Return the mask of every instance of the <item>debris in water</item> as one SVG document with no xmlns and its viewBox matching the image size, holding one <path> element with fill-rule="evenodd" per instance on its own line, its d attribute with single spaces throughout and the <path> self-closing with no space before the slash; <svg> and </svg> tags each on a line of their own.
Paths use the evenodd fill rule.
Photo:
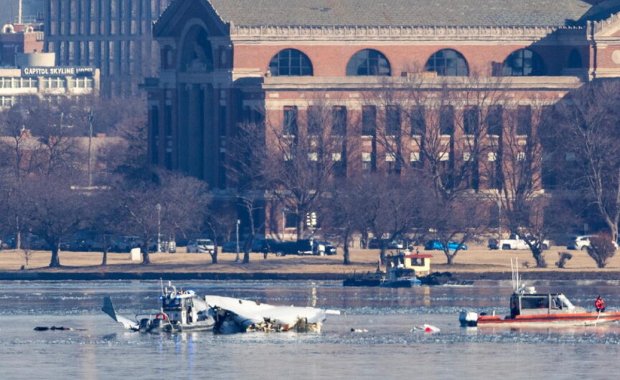
<svg viewBox="0 0 620 380">
<path fill-rule="evenodd" d="M 423 324 L 423 325 L 414 326 L 412 330 L 411 328 L 411 332 L 420 331 L 427 333 L 435 333 L 440 332 L 440 329 L 438 327 L 431 325 L 427 324 Z"/>
</svg>

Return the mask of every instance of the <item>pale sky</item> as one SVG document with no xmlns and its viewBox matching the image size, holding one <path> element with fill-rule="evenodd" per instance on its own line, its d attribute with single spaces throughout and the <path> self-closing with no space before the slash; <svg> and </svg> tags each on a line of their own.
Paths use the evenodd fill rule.
<svg viewBox="0 0 620 380">
<path fill-rule="evenodd" d="M 16 20 L 18 7 L 18 0 L 0 0 L 0 26 L 5 24 Z M 27 18 L 30 16 L 35 16 L 39 12 L 43 12 L 44 6 L 44 0 L 23 0 L 23 16 Z"/>
</svg>

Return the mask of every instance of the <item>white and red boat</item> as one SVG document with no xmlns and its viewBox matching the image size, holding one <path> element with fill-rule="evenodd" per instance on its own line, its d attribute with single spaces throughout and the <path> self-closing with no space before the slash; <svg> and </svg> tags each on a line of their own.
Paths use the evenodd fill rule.
<svg viewBox="0 0 620 380">
<path fill-rule="evenodd" d="M 514 291 L 510 298 L 510 314 L 505 316 L 482 314 L 466 310 L 460 311 L 459 320 L 463 327 L 485 326 L 492 327 L 545 327 L 593 326 L 606 323 L 620 321 L 620 311 L 605 311 L 604 307 L 600 310 L 586 310 L 585 308 L 573 305 L 569 299 L 562 293 L 550 293 L 540 294 L 535 291 L 534 287 L 525 287 L 519 286 L 518 271 L 515 276 L 516 264 L 513 268 L 513 287 Z"/>
</svg>

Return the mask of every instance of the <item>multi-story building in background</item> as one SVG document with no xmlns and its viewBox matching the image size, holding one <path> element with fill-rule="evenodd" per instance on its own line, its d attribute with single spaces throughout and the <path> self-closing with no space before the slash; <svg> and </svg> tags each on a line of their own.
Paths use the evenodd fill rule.
<svg viewBox="0 0 620 380">
<path fill-rule="evenodd" d="M 26 103 L 35 98 L 48 100 L 52 100 L 60 98 L 93 95 L 98 95 L 99 87 L 99 70 L 92 67 L 82 67 L 68 66 L 60 67 L 55 65 L 55 58 L 53 53 L 28 53 L 17 55 L 17 65 L 12 68 L 0 68 L 0 111 L 9 108 L 18 103 Z"/>
<path fill-rule="evenodd" d="M 37 21 L 41 21 L 43 17 L 44 0 L 0 0 L 0 24 L 13 23 L 31 23 Z"/>
<path fill-rule="evenodd" d="M 45 22 L 45 51 L 55 52 L 58 64 L 62 66 L 91 66 L 99 68 L 101 73 L 101 93 L 105 96 L 125 96 L 134 95 L 139 92 L 138 85 L 146 77 L 155 75 L 159 66 L 159 51 L 152 37 L 152 25 L 167 7 L 171 0 L 45 0 L 44 18 Z"/>
<path fill-rule="evenodd" d="M 420 149 L 434 135 L 438 144 L 436 160 L 447 166 L 474 160 L 474 167 L 501 167 L 510 140 L 516 142 L 515 159 L 526 159 L 525 149 L 540 119 L 534 111 L 552 105 L 571 91 L 596 78 L 620 77 L 620 18 L 618 2 L 603 2 L 599 5 L 579 0 L 536 1 L 408 0 L 386 2 L 350 0 L 333 1 L 267 0 L 257 3 L 251 0 L 189 0 L 173 2 L 155 26 L 154 35 L 161 48 L 161 75 L 148 80 L 150 130 L 149 152 L 153 163 L 206 180 L 212 188 L 227 189 L 226 153 L 237 125 L 262 121 L 291 135 L 310 134 L 314 107 L 329 106 L 333 133 L 355 142 L 357 149 L 331 153 L 334 160 L 342 160 L 345 175 L 359 175 L 361 171 L 395 171 L 400 160 L 412 165 L 425 165 Z M 457 89 L 461 96 L 438 108 L 446 88 Z M 482 113 L 481 93 L 496 95 L 492 110 Z M 475 190 L 496 187 L 492 177 L 473 179 Z M 485 153 L 475 155 L 469 148 L 487 146 Z M 475 134 L 484 123 L 486 133 L 478 138 Z M 411 102 L 422 95 L 426 97 L 416 104 Z M 398 143 L 398 151 L 387 150 Z"/>
<path fill-rule="evenodd" d="M 2 26 L 0 30 L 0 67 L 12 67 L 16 66 L 16 57 L 20 54 L 38 52 L 42 52 L 44 42 L 43 27 L 43 23 L 7 23 Z"/>
</svg>

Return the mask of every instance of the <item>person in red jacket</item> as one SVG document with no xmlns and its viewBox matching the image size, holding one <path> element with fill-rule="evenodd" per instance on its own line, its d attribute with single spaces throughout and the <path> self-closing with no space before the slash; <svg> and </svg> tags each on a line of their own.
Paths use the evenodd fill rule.
<svg viewBox="0 0 620 380">
<path fill-rule="evenodd" d="M 597 312 L 604 312 L 606 307 L 605 301 L 598 295 L 594 303 L 594 305 L 596 309 Z"/>
</svg>

